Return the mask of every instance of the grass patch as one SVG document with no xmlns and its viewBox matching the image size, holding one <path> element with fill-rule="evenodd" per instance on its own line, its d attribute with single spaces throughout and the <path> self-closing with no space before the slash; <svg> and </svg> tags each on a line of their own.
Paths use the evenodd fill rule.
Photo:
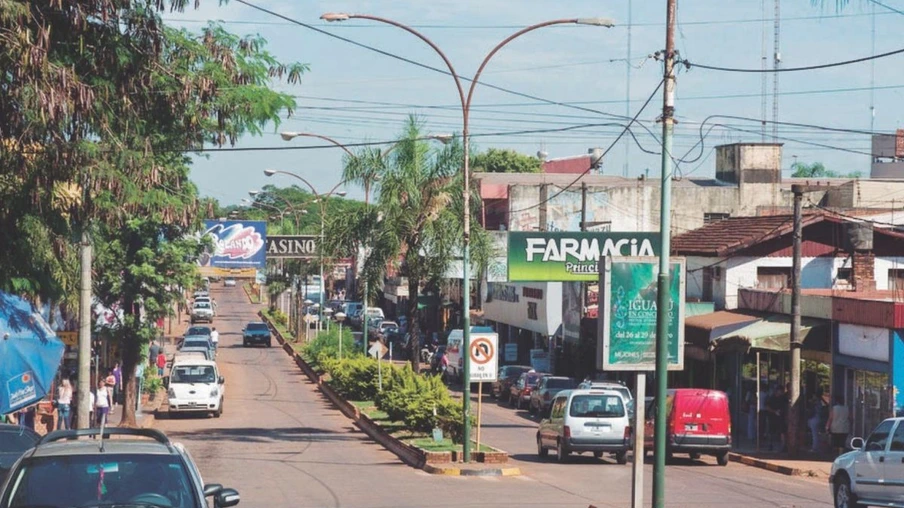
<svg viewBox="0 0 904 508">
<path fill-rule="evenodd" d="M 252 304 L 260 304 L 261 300 L 260 296 L 253 290 L 250 283 L 243 283 L 243 288 Z"/>
<path fill-rule="evenodd" d="M 435 442 L 431 436 L 426 438 L 414 439 L 408 442 L 413 445 L 426 451 L 432 452 L 461 451 L 463 447 L 459 444 L 454 444 L 449 438 L 445 438 L 441 441 Z M 496 450 L 481 444 L 480 449 L 475 451 L 488 452 L 492 452 Z M 476 443 L 471 443 L 475 446 L 476 446 Z"/>
</svg>

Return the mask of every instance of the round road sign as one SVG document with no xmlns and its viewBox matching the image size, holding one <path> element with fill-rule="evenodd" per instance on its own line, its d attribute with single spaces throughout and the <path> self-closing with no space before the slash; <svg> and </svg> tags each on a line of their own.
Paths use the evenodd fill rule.
<svg viewBox="0 0 904 508">
<path fill-rule="evenodd" d="M 470 357 L 471 361 L 477 364 L 485 364 L 491 361 L 494 357 L 496 352 L 495 351 L 494 346 L 491 340 L 484 338 L 477 338 L 470 345 Z"/>
</svg>

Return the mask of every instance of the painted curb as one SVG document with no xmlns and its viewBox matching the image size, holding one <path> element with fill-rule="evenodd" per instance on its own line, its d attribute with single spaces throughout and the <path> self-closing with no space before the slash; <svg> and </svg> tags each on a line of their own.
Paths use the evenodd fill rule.
<svg viewBox="0 0 904 508">
<path fill-rule="evenodd" d="M 729 458 L 731 461 L 738 462 L 742 464 L 782 474 L 792 476 L 800 476 L 805 475 L 805 471 L 801 469 L 780 465 L 767 461 L 743 455 L 737 453 L 729 452 Z"/>
<path fill-rule="evenodd" d="M 521 475 L 520 469 L 516 467 L 504 468 L 480 469 L 464 469 L 452 467 L 438 467 L 427 464 L 425 464 L 421 469 L 429 474 L 435 475 L 450 476 L 475 477 L 512 477 Z"/>
</svg>

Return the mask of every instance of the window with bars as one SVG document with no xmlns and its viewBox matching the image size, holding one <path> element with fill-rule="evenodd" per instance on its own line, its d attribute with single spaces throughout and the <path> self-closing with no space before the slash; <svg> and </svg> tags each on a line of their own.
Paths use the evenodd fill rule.
<svg viewBox="0 0 904 508">
<path fill-rule="evenodd" d="M 704 213 L 704 224 L 707 224 L 721 221 L 730 218 L 730 213 Z"/>
</svg>

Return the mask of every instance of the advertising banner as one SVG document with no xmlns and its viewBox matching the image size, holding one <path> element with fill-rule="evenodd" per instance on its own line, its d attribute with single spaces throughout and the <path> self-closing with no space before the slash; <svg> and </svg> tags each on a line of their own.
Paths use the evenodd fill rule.
<svg viewBox="0 0 904 508">
<path fill-rule="evenodd" d="M 508 233 L 508 281 L 580 281 L 595 282 L 599 280 L 598 265 L 601 257 L 651 257 L 658 256 L 660 252 L 660 235 L 656 233 L 618 232 L 513 232 Z"/>
<path fill-rule="evenodd" d="M 254 277 L 255 269 L 264 269 L 266 254 L 266 222 L 260 221 L 230 221 L 206 220 L 203 236 L 209 236 L 213 242 L 213 251 L 204 251 L 199 261 L 202 274 L 208 276 L 214 275 L 219 276 L 237 275 Z"/>
<path fill-rule="evenodd" d="M 658 260 L 654 258 L 606 258 L 599 263 L 604 266 L 600 279 L 602 302 L 600 309 L 598 356 L 597 366 L 603 370 L 655 371 L 656 348 L 657 296 Z M 684 277 L 685 263 L 683 258 L 672 258 L 670 279 L 669 340 L 669 370 L 682 370 L 684 355 Z"/>
</svg>

